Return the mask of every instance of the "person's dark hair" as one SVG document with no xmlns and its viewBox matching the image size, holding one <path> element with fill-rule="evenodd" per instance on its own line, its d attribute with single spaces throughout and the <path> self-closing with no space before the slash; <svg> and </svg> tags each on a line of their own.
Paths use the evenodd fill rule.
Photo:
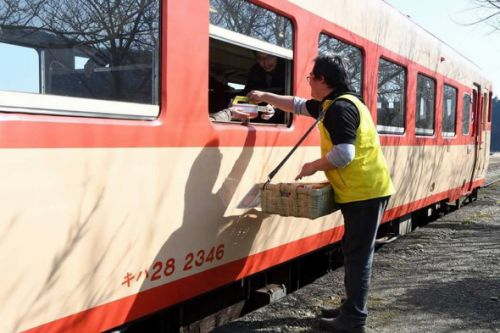
<svg viewBox="0 0 500 333">
<path fill-rule="evenodd" d="M 312 72 L 315 78 L 323 77 L 325 81 L 329 87 L 341 90 L 351 90 L 349 86 L 349 82 L 344 64 L 341 58 L 337 55 L 330 53 L 326 53 L 317 56 L 314 61 L 314 66 Z"/>
</svg>

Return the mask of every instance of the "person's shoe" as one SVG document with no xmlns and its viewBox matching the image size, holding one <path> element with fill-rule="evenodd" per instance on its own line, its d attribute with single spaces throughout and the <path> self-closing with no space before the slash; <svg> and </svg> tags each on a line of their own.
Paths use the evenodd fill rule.
<svg viewBox="0 0 500 333">
<path fill-rule="evenodd" d="M 320 327 L 323 329 L 328 330 L 328 332 L 335 333 L 367 333 L 366 326 L 367 325 L 362 325 L 354 327 L 348 327 L 343 324 L 339 319 L 321 318 L 320 321 Z"/>
<path fill-rule="evenodd" d="M 339 316 L 340 314 L 340 307 L 335 308 L 327 307 L 322 307 L 320 316 L 324 318 L 335 318 Z M 341 298 L 341 306 L 346 300 L 346 298 Z"/>
<path fill-rule="evenodd" d="M 320 316 L 324 318 L 335 318 L 339 316 L 340 314 L 340 308 L 333 308 L 327 307 L 329 308 L 324 307 L 326 308 L 321 308 L 321 312 Z"/>
</svg>

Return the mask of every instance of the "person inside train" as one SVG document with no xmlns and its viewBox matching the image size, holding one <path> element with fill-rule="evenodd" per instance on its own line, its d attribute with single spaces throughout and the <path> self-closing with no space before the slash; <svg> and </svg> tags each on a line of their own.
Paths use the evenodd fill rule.
<svg viewBox="0 0 500 333">
<path fill-rule="evenodd" d="M 256 63 L 251 67 L 247 76 L 245 87 L 243 91 L 244 95 L 253 90 L 260 90 L 280 94 L 284 94 L 285 90 L 285 60 L 272 55 L 261 52 L 254 51 L 255 59 Z M 266 123 L 272 118 L 272 123 L 284 123 L 284 112 L 281 110 L 275 110 L 270 106 L 266 108 L 267 111 L 261 114 L 260 118 L 252 118 L 256 115 L 246 113 L 235 107 L 229 107 L 208 115 L 212 120 L 223 121 L 238 120 L 247 121 L 251 119 L 255 122 Z M 213 82 L 214 86 L 210 83 L 212 88 L 222 83 Z M 223 90 L 220 88 L 213 91 Z"/>
<path fill-rule="evenodd" d="M 388 168 L 383 155 L 377 131 L 368 109 L 360 97 L 354 94 L 349 87 L 345 67 L 340 57 L 332 54 L 323 54 L 315 59 L 313 69 L 307 78 L 313 99 L 309 100 L 293 96 L 286 96 L 255 90 L 249 92 L 247 96 L 258 102 L 270 103 L 287 112 L 293 112 L 298 115 L 320 118 L 319 124 L 321 157 L 302 166 L 296 180 L 312 175 L 319 171 L 324 171 L 335 192 L 335 200 L 339 206 L 344 219 L 344 235 L 342 240 L 345 274 L 345 301 L 337 308 L 326 308 L 322 310 L 321 327 L 333 332 L 366 332 L 367 303 L 376 234 L 389 199 L 394 191 Z"/>
</svg>

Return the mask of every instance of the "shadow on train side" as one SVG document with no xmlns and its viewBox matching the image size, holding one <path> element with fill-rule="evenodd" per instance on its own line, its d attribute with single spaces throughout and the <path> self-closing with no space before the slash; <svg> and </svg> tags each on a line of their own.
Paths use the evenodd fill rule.
<svg viewBox="0 0 500 333">
<path fill-rule="evenodd" d="M 84 180 L 81 185 L 82 193 L 78 203 L 75 216 L 68 231 L 66 240 L 57 252 L 52 261 L 49 272 L 45 278 L 44 282 L 38 290 L 34 290 L 30 298 L 26 300 L 25 307 L 17 309 L 17 317 L 15 321 L 14 331 L 19 331 L 22 324 L 29 317 L 45 311 L 54 299 L 46 296 L 58 288 L 58 284 L 62 276 L 67 264 L 71 261 L 71 256 L 78 250 L 80 245 L 86 240 L 93 224 L 99 220 L 95 218 L 98 211 L 102 206 L 103 200 L 106 194 L 106 185 L 97 189 L 98 193 L 96 198 L 88 209 L 85 208 L 92 191 L 90 184 L 90 172 L 86 167 Z M 90 271 L 79 278 L 78 287 L 85 284 L 92 285 L 94 281 L 94 275 L 91 273 L 97 271 L 104 265 L 105 256 L 100 256 Z M 94 293 L 90 293 L 86 296 L 85 303 L 89 305 L 102 302 L 109 298 L 109 291 L 103 290 Z M 116 243 L 116 239 L 126 220 L 125 218 L 117 227 L 116 231 L 106 244 L 104 253 L 108 252 Z M 18 284 L 23 284 L 24 275 L 20 275 L 17 280 L 16 285 L 10 286 L 8 290 L 16 290 Z M 70 297 L 60 300 L 63 308 L 70 302 Z M 21 214 L 13 218 L 17 220 Z M 65 327 L 69 331 L 72 327 Z M 101 254 L 96 252 L 96 256 Z M 24 271 L 23 274 L 29 274 Z"/>
<path fill-rule="evenodd" d="M 254 127 L 248 126 L 248 130 L 244 147 L 228 175 L 219 189 L 213 190 L 219 174 L 223 156 L 217 140 L 207 143 L 192 165 L 186 185 L 184 199 L 184 214 L 181 226 L 171 234 L 157 254 L 153 262 L 160 261 L 164 262 L 169 258 L 171 251 L 179 252 L 187 243 L 200 247 L 225 243 L 225 250 L 237 249 L 246 256 L 250 251 L 255 238 L 266 215 L 256 210 L 251 210 L 243 215 L 224 216 L 227 206 L 226 198 L 232 198 L 238 185 L 241 181 L 253 155 L 256 133 Z M 177 287 L 169 288 L 165 285 L 154 287 L 154 291 L 138 294 L 126 321 L 136 320 L 145 307 L 152 302 L 162 303 L 159 299 L 174 297 L 179 299 L 188 298 L 193 289 L 202 295 L 165 310 L 158 309 L 157 313 L 130 323 L 120 328 L 110 331 L 131 332 L 159 331 L 164 332 L 179 332 L 180 327 L 186 326 L 211 314 L 241 301 L 243 289 L 239 283 L 226 284 L 232 281 L 236 281 L 245 264 L 246 259 L 233 261 L 230 269 L 225 269 L 222 278 L 218 272 L 211 276 L 205 274 L 203 280 L 195 276 L 187 277 L 181 283 L 170 282 Z M 212 286 L 207 285 L 207 280 L 224 287 L 222 293 L 211 293 Z M 175 268 L 182 270 L 185 263 L 183 256 L 180 263 Z M 141 285 L 141 291 L 151 290 L 151 285 Z M 238 285 L 234 289 L 231 285 Z M 216 216 L 219 218 L 207 218 Z"/>
</svg>

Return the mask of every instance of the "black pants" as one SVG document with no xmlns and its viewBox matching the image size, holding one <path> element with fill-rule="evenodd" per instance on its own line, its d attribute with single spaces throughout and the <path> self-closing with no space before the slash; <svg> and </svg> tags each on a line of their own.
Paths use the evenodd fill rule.
<svg viewBox="0 0 500 333">
<path fill-rule="evenodd" d="M 382 219 L 383 214 L 387 205 L 389 197 L 372 199 L 339 205 L 344 218 L 344 225 L 345 229 L 342 241 L 342 245 L 344 260 L 346 300 L 341 307 L 341 313 L 339 319 L 348 326 L 356 326 L 365 324 L 367 315 L 367 300 L 370 283 L 375 242 L 377 231 Z"/>
</svg>

